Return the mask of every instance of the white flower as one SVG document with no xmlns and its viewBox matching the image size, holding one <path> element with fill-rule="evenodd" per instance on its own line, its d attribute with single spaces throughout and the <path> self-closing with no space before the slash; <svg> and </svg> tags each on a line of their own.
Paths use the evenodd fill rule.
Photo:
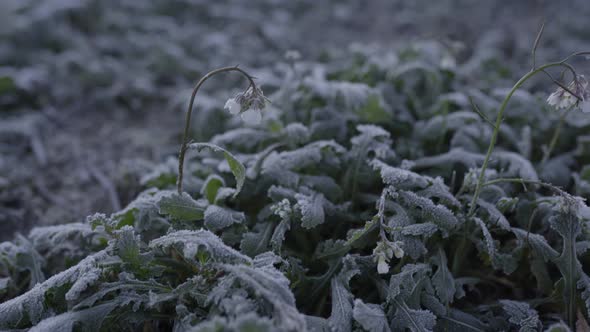
<svg viewBox="0 0 590 332">
<path fill-rule="evenodd" d="M 389 271 L 389 264 L 386 259 L 384 255 L 379 255 L 378 257 L 378 261 L 377 270 L 379 274 L 387 274 Z"/>
<path fill-rule="evenodd" d="M 260 124 L 262 119 L 262 110 L 265 108 L 267 100 L 260 88 L 251 85 L 246 91 L 239 93 L 233 98 L 228 99 L 224 107 L 226 109 L 233 115 L 240 114 L 243 121 L 249 124 L 254 124 L 252 125 Z"/>
<path fill-rule="evenodd" d="M 402 248 L 398 245 L 402 243 L 397 241 L 393 243 L 392 242 L 392 247 L 395 257 L 399 259 L 403 257 L 405 253 L 404 252 Z"/>
<path fill-rule="evenodd" d="M 590 106 L 586 105 L 586 100 L 590 98 L 590 92 L 588 89 L 588 83 L 583 75 L 578 75 L 577 78 L 568 85 L 567 89 L 573 92 L 576 96 L 572 95 L 571 93 L 560 87 L 547 98 L 547 103 L 557 109 L 568 109 L 573 106 L 580 107 L 583 112 L 590 112 Z M 579 96 L 581 100 L 578 99 Z"/>
<path fill-rule="evenodd" d="M 394 256 L 399 259 L 403 257 L 404 253 L 400 246 L 403 243 L 399 241 L 392 242 L 387 240 L 379 241 L 373 251 L 374 258 L 377 263 L 377 269 L 379 274 L 385 274 L 389 272 L 389 262 Z"/>
<path fill-rule="evenodd" d="M 261 123 L 262 117 L 261 110 L 259 109 L 249 109 L 241 113 L 241 117 L 243 121 L 247 123 L 247 124 L 256 125 Z"/>
<path fill-rule="evenodd" d="M 238 115 L 236 114 L 240 113 L 241 107 L 239 103 L 237 102 L 235 98 L 229 98 L 225 104 L 224 109 L 227 109 L 231 115 Z"/>
</svg>

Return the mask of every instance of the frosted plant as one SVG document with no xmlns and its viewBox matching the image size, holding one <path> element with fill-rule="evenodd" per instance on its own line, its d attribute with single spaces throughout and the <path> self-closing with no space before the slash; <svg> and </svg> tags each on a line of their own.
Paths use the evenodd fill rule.
<svg viewBox="0 0 590 332">
<path fill-rule="evenodd" d="M 177 184 L 178 195 L 182 193 L 182 184 L 184 168 L 184 161 L 186 152 L 191 146 L 195 146 L 199 150 L 201 145 L 189 144 L 189 133 L 193 106 L 195 99 L 197 93 L 206 80 L 219 73 L 235 71 L 243 75 L 249 82 L 248 88 L 242 93 L 231 99 L 226 102 L 225 107 L 232 114 L 237 114 L 241 112 L 242 118 L 246 123 L 259 123 L 261 120 L 261 111 L 265 106 L 267 100 L 264 96 L 261 89 L 257 86 L 252 76 L 237 66 L 231 67 L 224 67 L 211 71 L 201 78 L 195 86 L 192 92 L 186 116 L 185 124 L 182 142 L 179 154 L 179 162 Z M 230 167 L 234 173 L 239 172 L 245 167 L 240 163 L 228 152 L 219 147 L 209 144 L 204 144 L 214 150 L 222 151 L 227 158 L 229 158 Z"/>
<path fill-rule="evenodd" d="M 585 96 L 587 96 L 587 82 L 582 76 L 578 74 L 574 68 L 568 61 L 575 56 L 587 56 L 590 52 L 576 52 L 558 61 L 553 62 L 549 62 L 539 66 L 536 65 L 536 50 L 543 32 L 544 25 L 543 24 L 535 41 L 532 52 L 533 67 L 515 83 L 501 103 L 495 122 L 493 123 L 486 118 L 493 127 L 493 131 L 486 155 L 479 174 L 478 180 L 468 213 L 468 216 L 473 216 L 475 212 L 478 199 L 485 181 L 485 173 L 491 158 L 500 130 L 508 104 L 512 97 L 522 86 L 526 82 L 533 77 L 540 73 L 548 75 L 559 88 L 555 96 L 549 96 L 548 103 L 561 108 L 567 108 L 572 105 L 577 105 L 582 102 L 582 108 L 584 112 L 590 111 L 590 106 L 585 101 Z M 553 68 L 561 68 L 564 72 L 569 71 L 572 75 L 574 81 L 570 85 L 574 91 L 554 79 L 547 71 Z M 563 90 L 563 93 L 559 90 Z"/>
</svg>

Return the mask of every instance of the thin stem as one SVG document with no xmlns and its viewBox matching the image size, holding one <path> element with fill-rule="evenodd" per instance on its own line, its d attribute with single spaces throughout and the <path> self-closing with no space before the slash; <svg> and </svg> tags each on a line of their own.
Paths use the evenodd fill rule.
<svg viewBox="0 0 590 332">
<path fill-rule="evenodd" d="M 551 184 L 539 181 L 533 180 L 528 180 L 520 178 L 499 178 L 497 179 L 491 180 L 483 183 L 482 186 L 483 187 L 496 184 L 499 183 L 517 183 L 522 185 L 529 184 L 539 185 L 561 193 L 563 192 L 560 188 Z"/>
<path fill-rule="evenodd" d="M 499 132 L 500 126 L 503 120 L 503 116 L 509 101 L 515 92 L 528 80 L 540 72 L 552 67 L 564 66 L 564 62 L 553 62 L 541 66 L 535 69 L 530 71 L 526 74 L 518 81 L 516 83 L 502 102 L 496 120 L 494 128 L 488 149 L 478 178 L 478 182 L 471 203 L 468 216 L 472 216 L 474 214 L 477 200 L 481 192 L 485 178 L 485 170 L 487 169 L 490 158 L 496 143 Z"/>
<path fill-rule="evenodd" d="M 485 122 L 489 124 L 493 127 L 495 127 L 494 122 L 491 121 L 479 108 L 475 103 L 472 97 L 470 96 L 469 95 L 469 100 L 471 104 L 472 108 Z"/>
<path fill-rule="evenodd" d="M 533 71 L 536 67 L 536 51 L 540 42 L 541 38 L 543 34 L 545 25 L 545 21 L 543 21 L 541 25 L 540 29 L 535 39 L 532 51 L 532 60 L 533 64 L 532 69 Z"/>
<path fill-rule="evenodd" d="M 541 164 L 545 164 L 546 162 L 549 158 L 557 142 L 560 133 L 564 123 L 566 117 L 569 113 L 574 107 L 572 104 L 562 115 L 561 115 L 557 126 L 554 132 L 546 151 L 545 151 Z"/>
<path fill-rule="evenodd" d="M 576 52 L 571 54 L 562 60 L 561 62 L 565 62 L 569 61 L 572 57 L 581 56 L 590 56 L 590 51 L 582 51 L 580 52 Z"/>
<path fill-rule="evenodd" d="M 256 88 L 253 77 L 237 66 L 233 66 L 229 67 L 224 67 L 211 71 L 200 79 L 193 89 L 186 116 L 181 148 L 179 154 L 179 164 L 177 184 L 177 190 L 180 195 L 183 191 L 182 187 L 183 175 L 183 168 L 186 151 L 188 147 L 188 140 L 190 128 L 192 111 L 196 95 L 203 83 L 213 76 L 222 72 L 237 71 L 246 77 L 249 81 L 251 87 Z"/>
</svg>

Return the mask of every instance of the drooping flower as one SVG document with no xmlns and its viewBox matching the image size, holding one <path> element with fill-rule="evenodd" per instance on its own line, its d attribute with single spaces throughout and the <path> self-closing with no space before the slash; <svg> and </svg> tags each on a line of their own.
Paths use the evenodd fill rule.
<svg viewBox="0 0 590 332">
<path fill-rule="evenodd" d="M 377 270 L 379 274 L 385 274 L 389 272 L 389 262 L 394 256 L 398 259 L 404 257 L 404 250 L 399 246 L 403 243 L 398 241 L 392 242 L 387 240 L 383 240 L 379 242 L 373 251 L 374 258 L 377 263 Z"/>
<path fill-rule="evenodd" d="M 558 87 L 547 99 L 547 103 L 557 109 L 568 109 L 571 107 L 579 107 L 584 112 L 590 112 L 590 92 L 588 89 L 588 82 L 583 75 L 578 75 L 577 78 L 568 85 L 567 89 L 574 93 L 575 96 L 561 87 Z"/>
<path fill-rule="evenodd" d="M 238 94 L 233 98 L 228 99 L 224 108 L 228 110 L 233 115 L 241 114 L 240 115 L 243 121 L 249 124 L 255 125 L 260 123 L 262 119 L 262 111 L 266 105 L 267 99 L 260 88 L 251 86 L 245 91 Z"/>
</svg>

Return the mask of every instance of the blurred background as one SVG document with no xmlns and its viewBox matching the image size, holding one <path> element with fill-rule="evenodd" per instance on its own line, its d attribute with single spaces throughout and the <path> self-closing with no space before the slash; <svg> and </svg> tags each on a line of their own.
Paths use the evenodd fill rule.
<svg viewBox="0 0 590 332">
<path fill-rule="evenodd" d="M 590 49 L 590 0 L 543 1 L 539 0 L 499 1 L 462 0 L 324 0 L 0 0 L 0 240 L 10 239 L 15 232 L 25 232 L 34 225 L 47 225 L 80 221 L 93 212 L 107 213 L 120 209 L 142 189 L 141 178 L 156 167 L 172 166 L 179 146 L 183 117 L 192 86 L 204 73 L 217 67 L 238 64 L 258 77 L 263 87 L 265 80 L 280 81 L 286 51 L 297 50 L 303 61 L 324 61 L 346 55 L 349 48 L 391 47 L 416 41 L 433 40 L 449 46 L 458 61 L 464 63 L 486 52 L 506 68 L 506 76 L 496 84 L 511 86 L 511 81 L 529 69 L 531 47 L 541 23 L 546 20 L 545 33 L 538 52 L 539 61 L 566 56 L 571 50 Z M 197 108 L 220 111 L 225 101 L 242 82 L 234 76 L 212 80 L 198 97 Z M 193 137 L 198 140 L 207 139 L 220 131 L 210 113 L 197 111 L 193 125 Z"/>
</svg>

